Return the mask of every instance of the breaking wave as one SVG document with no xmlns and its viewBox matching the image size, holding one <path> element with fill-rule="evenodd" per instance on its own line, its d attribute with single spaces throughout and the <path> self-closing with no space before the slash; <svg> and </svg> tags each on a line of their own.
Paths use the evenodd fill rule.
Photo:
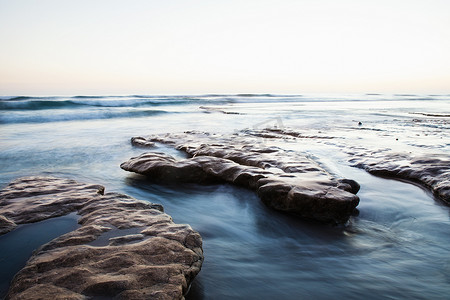
<svg viewBox="0 0 450 300">
<path fill-rule="evenodd" d="M 125 118 L 133 118 L 154 116 L 168 113 L 167 111 L 161 110 L 119 110 L 121 111 L 111 110 L 82 111 L 78 112 L 73 110 L 65 110 L 55 113 L 49 113 L 29 114 L 25 113 L 15 114 L 0 114 L 0 124 L 21 123 L 37 123 L 58 122 L 65 121 L 88 120 L 104 119 Z"/>
</svg>

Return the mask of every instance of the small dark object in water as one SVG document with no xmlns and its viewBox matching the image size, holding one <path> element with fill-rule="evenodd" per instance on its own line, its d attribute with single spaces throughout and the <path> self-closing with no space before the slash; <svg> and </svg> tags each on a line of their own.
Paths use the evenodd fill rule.
<svg viewBox="0 0 450 300">
<path fill-rule="evenodd" d="M 361 126 L 362 126 L 362 122 L 358 122 L 358 125 Z"/>
</svg>

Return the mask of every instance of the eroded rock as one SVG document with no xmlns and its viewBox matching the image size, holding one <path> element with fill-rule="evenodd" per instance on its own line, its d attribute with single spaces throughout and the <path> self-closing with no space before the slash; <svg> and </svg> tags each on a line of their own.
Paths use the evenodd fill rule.
<svg viewBox="0 0 450 300">
<path fill-rule="evenodd" d="M 72 180 L 44 177 L 30 177 L 16 180 L 0 192 L 0 228 L 12 227 L 16 224 L 35 222 L 76 211 L 80 216 L 79 222 L 81 227 L 60 237 L 41 247 L 30 259 L 25 266 L 15 277 L 8 292 L 7 299 L 32 299 L 37 295 L 42 299 L 85 299 L 89 297 L 99 297 L 127 299 L 183 299 L 191 282 L 200 270 L 203 261 L 202 242 L 200 235 L 188 225 L 174 224 L 170 216 L 164 213 L 161 206 L 137 200 L 125 195 L 114 193 L 103 194 L 103 186 L 82 184 Z M 108 233 L 107 245 L 93 246 L 95 241 Z"/>
<path fill-rule="evenodd" d="M 265 204 L 274 209 L 325 222 L 340 223 L 345 223 L 359 202 L 359 198 L 355 195 L 360 187 L 357 183 L 349 179 L 338 179 L 333 177 L 315 162 L 307 157 L 293 152 L 274 147 L 267 148 L 245 142 L 240 142 L 238 136 L 228 137 L 220 137 L 205 133 L 188 132 L 183 134 L 171 134 L 148 137 L 148 141 L 164 143 L 175 147 L 188 153 L 192 158 L 177 160 L 170 156 L 162 153 L 148 152 L 121 164 L 122 169 L 146 175 L 153 180 L 163 182 L 185 182 L 206 183 L 223 181 L 242 186 L 254 190 Z"/>
<path fill-rule="evenodd" d="M 409 152 L 397 153 L 388 148 L 380 149 L 366 149 L 362 145 L 352 146 L 346 144 L 336 145 L 341 148 L 341 152 L 346 153 L 350 156 L 349 161 L 354 166 L 365 170 L 374 175 L 409 181 L 421 185 L 433 193 L 435 197 L 443 201 L 445 204 L 450 205 L 450 159 L 448 155 L 435 153 L 427 154 L 416 154 Z M 290 139 L 293 137 L 309 137 L 317 139 L 325 138 L 321 136 L 314 136 L 302 134 L 293 130 L 283 129 L 264 129 L 262 130 L 250 130 L 249 134 L 266 138 L 283 139 Z M 423 115 L 443 118 L 447 116 L 445 115 L 418 113 Z M 439 119 L 432 122 L 447 122 L 447 120 Z M 425 120 L 413 120 L 413 122 Z M 371 128 L 370 130 L 380 130 Z"/>
<path fill-rule="evenodd" d="M 145 138 L 141 137 L 132 137 L 131 139 L 131 143 L 133 146 L 145 148 L 150 148 L 155 147 L 155 143 L 148 141 Z"/>
<path fill-rule="evenodd" d="M 8 219 L 4 216 L 0 215 L 0 235 L 1 235 L 13 230 L 17 226 L 12 220 Z"/>
<path fill-rule="evenodd" d="M 403 153 L 390 153 L 369 151 L 361 152 L 361 149 L 350 161 L 357 167 L 362 168 L 372 174 L 380 176 L 402 179 L 417 183 L 427 188 L 438 198 L 442 200 L 450 206 L 450 158 L 444 155 L 432 154 L 425 156 L 415 156 L 411 154 Z"/>
</svg>

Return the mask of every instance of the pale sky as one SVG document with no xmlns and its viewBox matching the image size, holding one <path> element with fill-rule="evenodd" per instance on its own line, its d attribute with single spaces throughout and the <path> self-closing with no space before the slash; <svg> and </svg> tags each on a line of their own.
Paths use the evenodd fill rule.
<svg viewBox="0 0 450 300">
<path fill-rule="evenodd" d="M 450 0 L 210 0 L 0 0 L 0 95 L 151 94 L 256 93 L 358 93 L 362 92 L 401 93 L 450 93 Z"/>
</svg>

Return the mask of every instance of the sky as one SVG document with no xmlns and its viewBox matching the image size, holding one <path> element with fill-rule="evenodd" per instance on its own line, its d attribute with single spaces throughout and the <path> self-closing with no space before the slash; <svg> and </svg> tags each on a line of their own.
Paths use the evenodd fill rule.
<svg viewBox="0 0 450 300">
<path fill-rule="evenodd" d="M 160 94 L 249 93 L 273 93 L 286 94 L 321 93 L 450 93 L 450 0 L 214 0 L 0 0 L 0 95 Z"/>
</svg>

